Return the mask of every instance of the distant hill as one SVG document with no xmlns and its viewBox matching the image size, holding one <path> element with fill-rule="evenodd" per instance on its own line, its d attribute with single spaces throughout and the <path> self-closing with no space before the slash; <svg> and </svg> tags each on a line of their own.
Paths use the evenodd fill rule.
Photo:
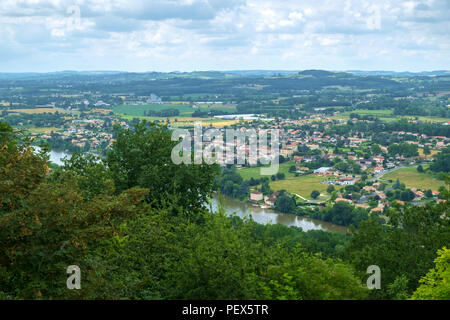
<svg viewBox="0 0 450 320">
<path fill-rule="evenodd" d="M 425 71 L 419 72 L 411 72 L 407 71 L 403 72 L 387 71 L 370 71 L 352 70 L 348 70 L 344 72 L 346 72 L 351 73 L 355 75 L 362 76 L 392 76 L 403 77 L 426 76 L 441 76 L 450 75 L 450 71 L 446 70 Z"/>
<path fill-rule="evenodd" d="M 44 79 L 55 79 L 71 77 L 79 78 L 102 77 L 108 78 L 112 77 L 116 79 L 127 79 L 131 78 L 144 80 L 155 79 L 189 78 L 206 79 L 252 78 L 257 77 L 275 77 L 294 76 L 298 75 L 305 76 L 311 76 L 319 78 L 334 76 L 346 77 L 350 75 L 365 77 L 366 76 L 409 77 L 432 76 L 450 76 L 450 71 L 446 70 L 441 70 L 417 72 L 373 71 L 354 70 L 342 71 L 332 71 L 311 69 L 302 71 L 294 70 L 241 70 L 219 71 L 204 71 L 182 72 L 178 71 L 168 72 L 158 72 L 154 71 L 138 72 L 110 71 L 75 71 L 69 70 L 44 73 L 27 72 L 17 73 L 0 73 L 0 80 L 21 80 Z"/>
</svg>

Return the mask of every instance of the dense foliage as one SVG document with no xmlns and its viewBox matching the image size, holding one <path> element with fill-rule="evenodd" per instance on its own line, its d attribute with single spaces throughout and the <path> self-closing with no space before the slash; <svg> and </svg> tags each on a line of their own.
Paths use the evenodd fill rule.
<svg viewBox="0 0 450 320">
<path fill-rule="evenodd" d="M 302 299 L 363 299 L 368 292 L 349 264 L 340 259 L 348 237 L 321 232 L 305 233 L 298 229 L 274 225 L 263 226 L 253 222 L 225 216 L 221 211 L 213 214 L 200 205 L 200 198 L 179 193 L 185 192 L 166 183 L 166 192 L 156 194 L 153 190 L 159 187 L 158 182 L 144 184 L 140 178 L 166 174 L 167 179 L 189 175 L 194 168 L 172 167 L 165 173 L 159 172 L 157 165 L 165 166 L 157 162 L 147 150 L 157 151 L 164 160 L 164 127 L 137 126 L 135 131 L 122 131 L 118 133 L 119 139 L 105 165 L 95 157 L 76 155 L 61 168 L 49 173 L 46 152 L 34 153 L 28 143 L 13 132 L 10 127 L 1 123 L 1 161 L 0 258 L 0 297 L 8 299 L 64 299 L 71 298 L 94 299 Z M 67 290 L 65 269 L 70 265 L 78 265 L 82 273 L 82 290 Z M 139 168 L 138 172 L 124 170 L 122 159 L 137 161 L 135 151 L 139 147 L 145 164 L 134 162 Z M 183 189 L 195 186 L 199 182 L 185 179 Z M 212 186 L 212 175 L 207 175 L 204 183 Z M 131 144 L 125 149 L 125 141 Z"/>
</svg>

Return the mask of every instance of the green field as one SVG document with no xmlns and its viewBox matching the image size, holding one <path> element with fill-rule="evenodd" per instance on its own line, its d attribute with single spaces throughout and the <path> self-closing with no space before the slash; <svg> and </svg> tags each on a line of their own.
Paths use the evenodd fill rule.
<svg viewBox="0 0 450 320">
<path fill-rule="evenodd" d="M 444 186 L 444 181 L 436 179 L 427 173 L 419 173 L 416 168 L 403 168 L 391 172 L 387 174 L 382 177 L 383 180 L 391 180 L 396 181 L 398 178 L 408 188 L 415 188 L 428 190 L 429 189 L 434 190 L 438 190 L 440 186 Z"/>
<path fill-rule="evenodd" d="M 326 177 L 314 175 L 311 175 L 295 177 L 295 173 L 289 172 L 289 168 L 293 165 L 296 165 L 292 162 L 281 163 L 278 173 L 285 173 L 286 179 L 281 180 L 271 181 L 270 182 L 271 189 L 275 191 L 284 190 L 288 192 L 297 194 L 307 199 L 313 199 L 309 196 L 314 189 L 326 195 L 326 190 L 329 184 L 321 184 L 320 182 L 327 179 Z M 257 179 L 269 176 L 261 176 L 260 171 L 261 167 L 254 167 L 250 168 L 238 169 L 238 173 L 246 180 L 253 178 Z M 336 190 L 340 188 L 339 186 L 335 186 Z"/>
<path fill-rule="evenodd" d="M 270 176 L 262 176 L 260 173 L 261 167 L 252 167 L 250 168 L 238 169 L 238 173 L 241 175 L 244 180 L 251 180 L 249 179 L 253 177 L 253 178 L 258 179 L 264 177 L 269 177 L 270 179 Z M 295 176 L 295 173 L 291 173 L 290 174 L 289 169 L 292 165 L 296 165 L 292 162 L 281 163 L 278 172 L 280 173 L 284 173 L 286 177 L 286 178 Z M 270 167 L 268 166 L 263 166 L 266 167 Z"/>
<path fill-rule="evenodd" d="M 196 110 L 205 111 L 217 110 L 232 113 L 236 111 L 236 109 L 234 106 L 214 105 L 209 106 L 205 104 L 201 105 L 200 104 L 200 108 L 194 108 L 189 105 L 181 104 L 176 104 L 167 103 L 163 104 L 153 104 L 131 105 L 118 105 L 113 107 L 113 112 L 123 115 L 130 116 L 144 116 L 144 112 L 153 111 L 157 111 L 157 112 L 168 109 L 177 109 L 180 113 L 178 117 L 191 117 L 192 113 L 196 111 Z"/>
<path fill-rule="evenodd" d="M 346 112 L 329 118 L 336 119 L 349 119 L 349 114 L 354 113 L 363 116 L 370 115 L 378 118 L 383 121 L 391 121 L 394 119 L 406 119 L 415 120 L 416 117 L 412 116 L 400 116 L 394 115 L 392 109 L 373 110 L 365 109 L 357 109 L 352 111 Z M 435 117 L 417 116 L 418 120 L 422 121 L 431 122 L 441 122 L 450 121 L 450 118 Z"/>
<path fill-rule="evenodd" d="M 151 111 L 156 111 L 158 112 L 167 109 L 175 109 L 179 110 L 180 114 L 179 116 L 190 116 L 195 110 L 190 105 L 172 104 L 144 104 L 140 105 L 118 105 L 113 108 L 113 112 L 125 115 L 138 116 L 144 116 L 144 112 Z"/>
<path fill-rule="evenodd" d="M 270 183 L 271 189 L 276 191 L 285 189 L 287 192 L 297 194 L 303 197 L 308 199 L 312 199 L 310 195 L 313 190 L 317 190 L 323 194 L 326 194 L 326 190 L 329 185 L 320 183 L 321 181 L 326 180 L 326 177 L 314 175 L 306 175 L 308 176 L 303 176 L 274 181 Z M 340 188 L 340 186 L 335 186 L 336 190 Z"/>
</svg>

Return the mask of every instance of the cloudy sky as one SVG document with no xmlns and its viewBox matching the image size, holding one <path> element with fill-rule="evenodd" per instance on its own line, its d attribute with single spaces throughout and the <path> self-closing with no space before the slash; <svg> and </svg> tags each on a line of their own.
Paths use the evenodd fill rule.
<svg viewBox="0 0 450 320">
<path fill-rule="evenodd" d="M 80 70 L 169 71 L 261 69 L 278 69 L 295 70 L 312 69 L 345 70 L 349 69 L 411 71 L 450 69 L 450 0 L 420 0 L 414 1 L 392 0 L 224 0 L 6 0 L 0 0 L 0 72 Z"/>
</svg>

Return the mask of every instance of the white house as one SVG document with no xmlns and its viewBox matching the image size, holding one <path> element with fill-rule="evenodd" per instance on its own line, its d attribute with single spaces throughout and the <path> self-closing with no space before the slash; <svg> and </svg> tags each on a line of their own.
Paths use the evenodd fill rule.
<svg viewBox="0 0 450 320">
<path fill-rule="evenodd" d="M 261 193 L 261 192 L 257 190 L 253 190 L 250 195 L 250 200 L 253 201 L 257 202 L 258 201 L 262 201 L 263 199 L 263 193 Z"/>
</svg>

